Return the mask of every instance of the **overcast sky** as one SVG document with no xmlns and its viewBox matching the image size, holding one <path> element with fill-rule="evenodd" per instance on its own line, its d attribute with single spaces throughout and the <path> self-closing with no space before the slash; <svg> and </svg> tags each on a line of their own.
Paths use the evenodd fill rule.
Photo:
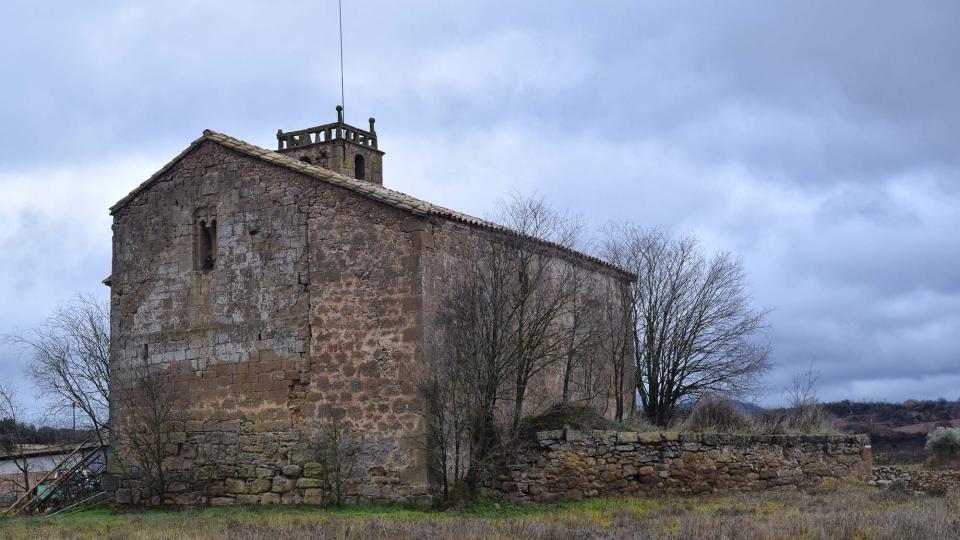
<svg viewBox="0 0 960 540">
<path fill-rule="evenodd" d="M 960 111 L 960 2 L 865 1 L 472 2 L 343 0 L 347 120 L 361 127 L 376 115 L 387 186 L 465 212 L 487 216 L 504 193 L 540 193 L 553 204 L 584 215 L 596 229 L 613 219 L 695 233 L 709 247 L 742 255 L 757 306 L 773 309 L 769 336 L 775 362 L 762 403 L 776 404 L 792 376 L 815 361 L 823 399 L 960 398 Z M 5 0 L 0 12 L 0 334 L 32 327 L 78 292 L 107 295 L 99 281 L 110 273 L 110 218 L 108 208 L 209 128 L 273 149 L 277 129 L 293 130 L 332 121 L 339 96 L 336 1 L 230 2 L 42 2 Z M 23 372 L 27 357 L 0 344 L 2 379 L 18 383 L 24 396 L 34 392 Z"/>
</svg>

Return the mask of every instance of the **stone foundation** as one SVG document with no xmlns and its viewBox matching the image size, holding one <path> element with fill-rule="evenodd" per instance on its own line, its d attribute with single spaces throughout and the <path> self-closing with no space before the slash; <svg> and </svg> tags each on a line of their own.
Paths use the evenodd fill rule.
<svg viewBox="0 0 960 540">
<path fill-rule="evenodd" d="M 787 436 L 617 432 L 607 431 L 568 431 L 538 432 L 536 443 L 521 447 L 486 488 L 490 491 L 516 501 L 546 502 L 614 495 L 639 495 L 692 494 L 709 492 L 758 490 L 776 487 L 800 487 L 815 484 L 826 478 L 870 480 L 872 476 L 869 439 L 866 435 L 820 436 Z"/>
</svg>

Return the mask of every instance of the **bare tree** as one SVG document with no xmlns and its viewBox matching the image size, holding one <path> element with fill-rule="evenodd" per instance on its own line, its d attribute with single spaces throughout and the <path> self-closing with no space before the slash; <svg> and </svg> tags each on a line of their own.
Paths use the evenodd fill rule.
<svg viewBox="0 0 960 540">
<path fill-rule="evenodd" d="M 109 305 L 104 301 L 92 297 L 80 295 L 72 302 L 59 308 L 39 327 L 31 331 L 8 337 L 33 355 L 29 370 L 30 375 L 45 396 L 52 399 L 52 413 L 62 414 L 75 409 L 81 412 L 101 444 L 106 442 L 107 419 L 109 412 L 109 388 L 110 334 Z"/>
<path fill-rule="evenodd" d="M 504 329 L 507 336 L 509 364 L 514 376 L 514 409 L 510 432 L 515 437 L 519 431 L 523 413 L 523 406 L 531 379 L 539 373 L 567 355 L 577 355 L 578 349 L 576 342 L 571 352 L 570 335 L 576 340 L 576 332 L 569 331 L 565 319 L 574 319 L 576 280 L 573 266 L 557 259 L 555 253 L 536 242 L 527 242 L 510 239 L 491 246 L 500 253 L 492 254 L 491 262 L 504 266 L 504 270 L 493 274 L 506 279 L 496 285 L 504 290 L 507 312 Z M 539 197 L 526 198 L 514 195 L 500 203 L 498 218 L 501 223 L 524 236 L 542 242 L 550 242 L 564 248 L 572 248 L 581 241 L 582 220 L 552 209 Z"/>
<path fill-rule="evenodd" d="M 473 495 L 496 456 L 516 444 L 532 382 L 554 366 L 561 370 L 564 389 L 555 396 L 557 401 L 570 400 L 574 397 L 574 380 L 581 376 L 584 383 L 577 397 L 588 400 L 611 390 L 596 382 L 607 376 L 595 365 L 601 349 L 597 340 L 607 334 L 600 322 L 601 302 L 596 297 L 596 278 L 565 256 L 563 249 L 578 246 L 582 228 L 580 221 L 548 207 L 542 199 L 513 197 L 501 203 L 497 219 L 518 233 L 476 239 L 450 277 L 453 293 L 443 299 L 438 316 L 437 342 L 442 345 L 419 388 L 425 404 L 423 415 L 427 429 L 428 455 L 447 492 L 450 482 L 459 481 L 463 458 L 467 464 L 463 478 Z"/>
<path fill-rule="evenodd" d="M 612 375 L 612 384 L 610 390 L 613 395 L 616 421 L 621 422 L 633 412 L 634 399 L 627 400 L 628 388 L 632 388 L 636 382 L 631 374 L 636 369 L 628 369 L 628 364 L 631 360 L 630 355 L 634 335 L 633 322 L 630 311 L 631 303 L 631 287 L 618 282 L 616 283 L 607 281 L 600 289 L 600 306 L 597 325 L 598 331 L 597 347 Z"/>
<path fill-rule="evenodd" d="M 12 483 L 14 491 L 26 493 L 32 489 L 30 474 L 31 466 L 29 459 L 23 456 L 26 445 L 26 434 L 23 408 L 18 399 L 15 387 L 0 382 L 0 421 L 8 426 L 0 435 L 0 456 L 3 456 L 13 463 L 19 472 L 19 480 L 11 478 L 0 480 Z"/>
<path fill-rule="evenodd" d="M 418 385 L 422 399 L 423 407 L 420 413 L 424 421 L 426 435 L 424 445 L 432 481 L 439 481 L 443 500 L 449 500 L 451 496 L 451 488 L 464 478 L 464 469 L 467 463 L 464 453 L 468 446 L 467 442 L 466 403 L 463 391 L 459 386 L 460 380 L 445 363 L 449 358 L 440 357 L 440 365 L 427 370 Z"/>
<path fill-rule="evenodd" d="M 454 478 L 458 476 L 461 441 L 466 443 L 466 470 L 463 478 L 473 496 L 506 439 L 511 440 L 518 431 L 523 404 L 531 378 L 561 357 L 563 341 L 561 333 L 553 331 L 554 316 L 559 316 L 557 292 L 542 286 L 541 279 L 546 279 L 545 253 L 538 254 L 544 261 L 528 257 L 514 238 L 502 238 L 494 241 L 480 240 L 451 279 L 455 293 L 444 299 L 440 307 L 437 343 L 443 344 L 430 371 L 437 375 L 421 382 L 421 391 L 424 398 L 429 444 L 446 443 L 446 447 L 429 450 L 441 475 L 449 473 L 439 465 L 449 466 L 448 455 L 454 459 Z M 513 406 L 505 426 L 497 422 L 500 404 Z"/>
<path fill-rule="evenodd" d="M 598 386 L 594 384 L 596 354 L 602 329 L 600 323 L 600 305 L 595 298 L 596 289 L 587 272 L 580 268 L 575 267 L 570 270 L 567 298 L 567 320 L 563 322 L 562 328 L 566 335 L 562 353 L 563 371 L 562 403 L 568 403 L 575 400 L 574 384 L 579 374 L 580 385 L 579 400 L 590 401 L 600 393 Z"/>
<path fill-rule="evenodd" d="M 494 245 L 480 245 L 453 279 L 457 292 L 443 302 L 439 319 L 442 323 L 439 340 L 445 347 L 432 369 L 445 387 L 439 396 L 452 398 L 437 402 L 438 406 L 459 408 L 462 412 L 466 442 L 466 471 L 464 478 L 471 495 L 475 494 L 489 464 L 496 453 L 500 440 L 496 418 L 497 404 L 506 399 L 510 381 L 515 373 L 512 337 L 515 313 L 512 307 L 509 283 L 515 276 L 503 250 Z M 437 452 L 448 453 L 450 443 L 458 444 L 459 437 L 446 439 L 448 447 Z M 446 415 L 448 411 L 434 411 L 433 416 Z"/>
<path fill-rule="evenodd" d="M 127 376 L 128 384 L 119 393 L 118 406 L 124 410 L 119 416 L 124 420 L 115 426 L 114 441 L 122 450 L 114 454 L 120 462 L 120 466 L 138 475 L 145 500 L 152 504 L 162 504 L 167 490 L 166 459 L 166 445 L 176 409 L 175 397 L 171 393 L 171 385 L 164 385 L 160 372 L 151 372 L 146 352 L 130 369 Z"/>
<path fill-rule="evenodd" d="M 693 401 L 705 394 L 740 396 L 748 395 L 758 389 L 761 375 L 769 369 L 768 348 L 757 341 L 757 336 L 766 326 L 766 311 L 755 311 L 751 306 L 741 262 L 727 253 L 720 253 L 708 258 L 692 236 L 672 240 L 664 231 L 643 229 L 630 225 L 619 225 L 608 228 L 603 250 L 605 257 L 614 264 L 636 274 L 638 278 L 632 289 L 630 301 L 634 319 L 634 348 L 637 367 L 637 388 L 647 419 L 662 427 L 669 423 L 678 405 L 685 401 Z"/>
</svg>

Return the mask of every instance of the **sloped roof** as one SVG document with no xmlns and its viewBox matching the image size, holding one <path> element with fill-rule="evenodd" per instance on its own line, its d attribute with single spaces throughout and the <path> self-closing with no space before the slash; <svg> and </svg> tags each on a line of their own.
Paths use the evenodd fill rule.
<svg viewBox="0 0 960 540">
<path fill-rule="evenodd" d="M 306 175 L 349 190 L 366 197 L 420 216 L 431 216 L 457 221 L 481 228 L 520 237 L 558 250 L 574 256 L 611 269 L 631 279 L 636 278 L 632 274 L 603 260 L 557 244 L 525 235 L 502 225 L 439 206 L 377 184 L 346 176 L 325 168 L 305 163 L 280 153 L 264 149 L 233 137 L 207 129 L 202 135 L 168 163 L 110 208 L 111 216 L 128 204 L 195 148 L 205 141 L 211 141 L 241 153 Z"/>
</svg>

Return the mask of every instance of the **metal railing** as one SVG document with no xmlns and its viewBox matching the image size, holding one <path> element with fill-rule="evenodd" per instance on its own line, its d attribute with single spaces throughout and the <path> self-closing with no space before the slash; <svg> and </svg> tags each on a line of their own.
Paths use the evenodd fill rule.
<svg viewBox="0 0 960 540">
<path fill-rule="evenodd" d="M 2 512 L 0 512 L 0 517 L 30 513 L 49 509 L 54 510 L 71 505 L 100 491 L 99 486 L 102 467 L 97 466 L 96 462 L 101 459 L 106 447 L 95 443 L 81 443 L 42 477 L 40 481 Z"/>
</svg>

